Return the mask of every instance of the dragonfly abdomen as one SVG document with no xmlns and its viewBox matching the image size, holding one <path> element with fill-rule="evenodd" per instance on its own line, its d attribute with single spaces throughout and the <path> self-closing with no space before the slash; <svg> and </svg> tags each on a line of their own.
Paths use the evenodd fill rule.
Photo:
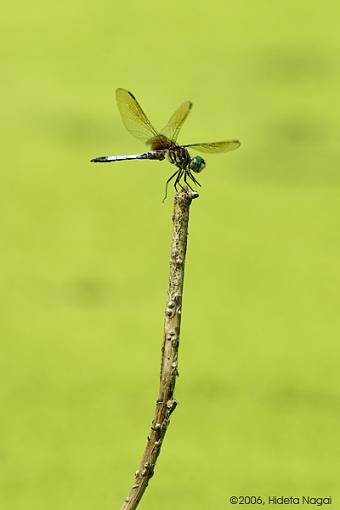
<svg viewBox="0 0 340 510">
<path fill-rule="evenodd" d="M 179 168 L 184 170 L 188 168 L 190 164 L 191 160 L 190 154 L 189 154 L 188 150 L 183 147 L 179 146 L 175 146 L 168 149 L 168 158 L 171 163 L 175 165 Z"/>
<path fill-rule="evenodd" d="M 146 152 L 141 154 L 125 155 L 103 156 L 92 159 L 91 162 L 109 162 L 129 160 L 142 159 L 149 159 L 162 160 L 165 158 L 164 151 L 149 151 L 151 152 Z"/>
</svg>

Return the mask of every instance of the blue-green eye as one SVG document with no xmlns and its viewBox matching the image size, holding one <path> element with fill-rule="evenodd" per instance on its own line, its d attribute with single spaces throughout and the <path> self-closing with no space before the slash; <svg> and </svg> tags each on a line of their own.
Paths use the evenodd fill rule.
<svg viewBox="0 0 340 510">
<path fill-rule="evenodd" d="M 200 173 L 204 168 L 205 167 L 205 163 L 204 159 L 200 156 L 196 156 L 192 158 L 190 164 L 190 170 L 191 170 L 196 173 Z"/>
</svg>

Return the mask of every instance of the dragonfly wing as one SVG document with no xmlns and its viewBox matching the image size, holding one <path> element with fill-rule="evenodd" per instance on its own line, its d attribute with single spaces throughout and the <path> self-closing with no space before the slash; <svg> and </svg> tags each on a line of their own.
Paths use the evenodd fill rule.
<svg viewBox="0 0 340 510">
<path fill-rule="evenodd" d="M 232 141 L 227 141 L 207 143 L 201 143 L 185 145 L 182 147 L 191 148 L 200 152 L 207 153 L 215 153 L 226 152 L 234 150 L 240 147 L 240 143 L 237 139 Z"/>
<path fill-rule="evenodd" d="M 170 119 L 166 125 L 161 131 L 160 133 L 172 141 L 176 141 L 180 130 L 192 107 L 192 103 L 190 101 L 186 101 L 177 109 Z"/>
<path fill-rule="evenodd" d="M 145 114 L 141 107 L 132 93 L 127 90 L 119 87 L 116 91 L 116 98 L 117 104 L 123 123 L 128 131 L 134 136 L 140 140 L 146 142 L 158 134 Z"/>
</svg>

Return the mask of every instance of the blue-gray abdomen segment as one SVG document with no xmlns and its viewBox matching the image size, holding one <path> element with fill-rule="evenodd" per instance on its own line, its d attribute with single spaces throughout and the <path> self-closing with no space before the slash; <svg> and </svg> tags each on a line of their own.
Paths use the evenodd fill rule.
<svg viewBox="0 0 340 510">
<path fill-rule="evenodd" d="M 91 162 L 109 162 L 126 160 L 141 159 L 146 159 L 147 156 L 145 155 L 146 153 L 145 154 L 129 155 L 125 155 L 105 156 L 97 157 L 91 160 Z"/>
<path fill-rule="evenodd" d="M 146 152 L 141 154 L 125 155 L 105 156 L 97 157 L 91 160 L 91 162 L 109 162 L 129 160 L 144 159 L 150 159 L 163 160 L 165 157 L 163 151 L 149 151 L 151 152 Z"/>
</svg>

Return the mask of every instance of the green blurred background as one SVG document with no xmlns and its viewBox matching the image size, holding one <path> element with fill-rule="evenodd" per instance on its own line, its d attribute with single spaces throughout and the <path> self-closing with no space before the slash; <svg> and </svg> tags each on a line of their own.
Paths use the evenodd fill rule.
<svg viewBox="0 0 340 510">
<path fill-rule="evenodd" d="M 190 98 L 195 106 L 179 137 L 183 143 L 239 138 L 243 147 L 231 154 L 207 156 L 200 197 L 192 204 L 184 296 L 180 372 L 175 396 L 181 402 L 173 417 L 155 474 L 140 506 L 145 509 L 230 508 L 227 500 L 232 494 L 332 496 L 339 506 L 339 405 L 340 167 L 338 94 L 340 85 L 338 2 L 293 1 L 185 2 L 84 2 L 69 0 L 55 3 L 33 2 L 7 4 L 2 13 L 2 105 L 1 244 L 0 469 L 0 508 L 6 510 L 80 510 L 120 508 L 142 455 L 158 392 L 159 361 L 170 249 L 172 197 L 163 205 L 164 182 L 173 169 L 168 163 L 141 161 L 99 166 L 88 163 L 92 156 L 138 152 L 145 149 L 125 131 L 114 101 L 114 90 L 119 86 L 132 90 L 157 128 L 162 126 L 181 102 Z"/>
</svg>

